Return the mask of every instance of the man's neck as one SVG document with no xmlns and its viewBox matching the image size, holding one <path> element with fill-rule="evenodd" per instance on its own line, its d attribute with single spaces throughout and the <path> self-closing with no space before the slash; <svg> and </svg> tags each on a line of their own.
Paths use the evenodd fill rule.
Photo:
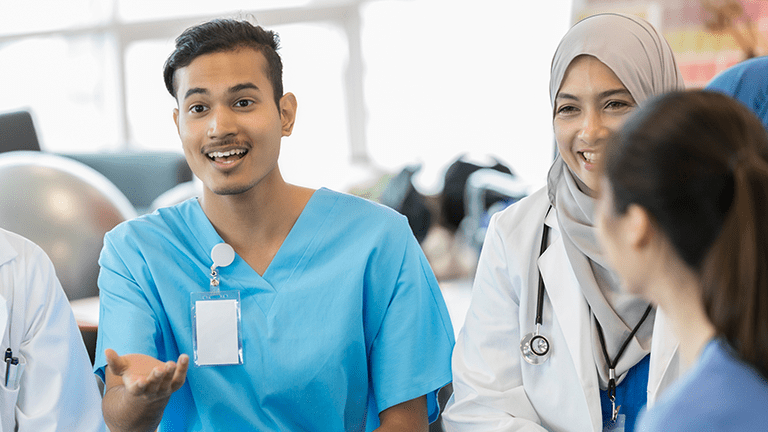
<svg viewBox="0 0 768 432">
<path fill-rule="evenodd" d="M 257 185 L 245 192 L 233 195 L 218 195 L 207 189 L 204 189 L 201 205 L 206 215 L 223 240 L 232 246 L 236 252 L 260 274 L 264 272 L 277 252 L 303 210 L 312 194 L 312 190 L 288 184 L 280 178 L 268 185 Z"/>
</svg>

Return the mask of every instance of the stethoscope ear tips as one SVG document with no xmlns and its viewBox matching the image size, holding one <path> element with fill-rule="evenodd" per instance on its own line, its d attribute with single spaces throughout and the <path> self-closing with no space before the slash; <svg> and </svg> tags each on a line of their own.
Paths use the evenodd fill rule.
<svg viewBox="0 0 768 432">
<path fill-rule="evenodd" d="M 551 353 L 551 348 L 548 339 L 544 336 L 528 332 L 520 342 L 520 347 L 522 355 L 526 362 L 533 365 L 537 365 L 546 361 Z"/>
</svg>

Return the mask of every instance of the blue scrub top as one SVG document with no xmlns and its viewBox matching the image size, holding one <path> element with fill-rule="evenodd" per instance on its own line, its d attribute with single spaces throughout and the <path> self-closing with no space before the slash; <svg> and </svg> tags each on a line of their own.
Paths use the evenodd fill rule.
<svg viewBox="0 0 768 432">
<path fill-rule="evenodd" d="M 762 56 L 742 61 L 720 73 L 707 84 L 706 90 L 718 91 L 728 95 L 739 101 L 755 113 L 768 130 L 768 56 Z"/>
<path fill-rule="evenodd" d="M 689 372 L 678 380 L 651 409 L 641 415 L 637 430 L 649 432 L 662 431 L 690 432 L 709 431 L 727 432 L 762 431 L 768 429 L 768 381 L 751 366 L 741 360 L 724 339 L 712 339 L 704 349 L 698 361 Z"/>
<path fill-rule="evenodd" d="M 196 367 L 192 362 L 184 386 L 172 395 L 161 423 L 161 430 L 215 430 L 225 426 L 230 430 L 372 430 L 379 425 L 378 412 L 397 404 L 427 394 L 430 420 L 437 418 L 436 391 L 451 381 L 450 358 L 454 340 L 450 321 L 438 284 L 404 217 L 392 210 L 356 197 L 321 189 L 315 192 L 262 277 L 237 255 L 231 265 L 219 269 L 221 290 L 240 290 L 244 365 Z M 141 353 L 163 360 L 176 360 L 182 352 L 193 358 L 190 293 L 209 290 L 212 247 L 223 241 L 208 220 L 196 198 L 122 224 L 105 236 L 99 279 L 101 307 L 95 370 L 103 379 L 106 347 L 114 349 L 120 354 Z"/>
</svg>

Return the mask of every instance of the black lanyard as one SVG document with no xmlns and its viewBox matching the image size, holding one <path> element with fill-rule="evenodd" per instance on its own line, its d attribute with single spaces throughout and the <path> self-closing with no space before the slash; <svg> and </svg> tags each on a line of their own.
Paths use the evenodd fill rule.
<svg viewBox="0 0 768 432">
<path fill-rule="evenodd" d="M 615 408 L 615 403 L 616 385 L 615 368 L 628 345 L 630 341 L 634 336 L 648 316 L 653 307 L 649 304 L 642 317 L 633 329 L 627 338 L 625 339 L 613 361 L 610 360 L 607 350 L 601 325 L 597 321 L 597 328 L 603 354 L 607 365 L 608 365 L 609 371 L 608 394 L 612 404 L 612 420 L 615 420 L 619 410 Z"/>
<path fill-rule="evenodd" d="M 539 280 L 537 296 L 537 302 L 535 322 L 536 325 L 542 325 L 543 320 L 542 315 L 543 303 L 545 287 L 542 275 L 539 269 Z M 540 252 L 539 257 L 541 257 L 546 249 L 548 244 L 549 227 L 545 222 L 543 229 L 542 239 L 540 247 Z"/>
</svg>

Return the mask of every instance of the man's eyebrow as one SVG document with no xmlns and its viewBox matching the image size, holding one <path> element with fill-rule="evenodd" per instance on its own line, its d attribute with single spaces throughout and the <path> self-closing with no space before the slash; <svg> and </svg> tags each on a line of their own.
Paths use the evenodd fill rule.
<svg viewBox="0 0 768 432">
<path fill-rule="evenodd" d="M 236 93 L 248 89 L 252 89 L 258 91 L 260 91 L 259 87 L 252 83 L 243 83 L 230 87 L 228 90 L 229 93 Z M 185 93 L 184 98 L 185 99 L 193 95 L 198 94 L 206 95 L 210 94 L 207 89 L 203 88 L 196 87 L 190 89 Z"/>
<path fill-rule="evenodd" d="M 184 98 L 185 99 L 186 99 L 195 94 L 201 94 L 205 95 L 209 94 L 208 90 L 203 88 L 191 88 L 185 93 Z"/>
<path fill-rule="evenodd" d="M 243 90 L 250 89 L 251 89 L 259 91 L 259 87 L 252 83 L 249 82 L 247 83 L 238 84 L 232 87 L 230 87 L 228 91 L 231 93 L 236 93 Z"/>
</svg>

